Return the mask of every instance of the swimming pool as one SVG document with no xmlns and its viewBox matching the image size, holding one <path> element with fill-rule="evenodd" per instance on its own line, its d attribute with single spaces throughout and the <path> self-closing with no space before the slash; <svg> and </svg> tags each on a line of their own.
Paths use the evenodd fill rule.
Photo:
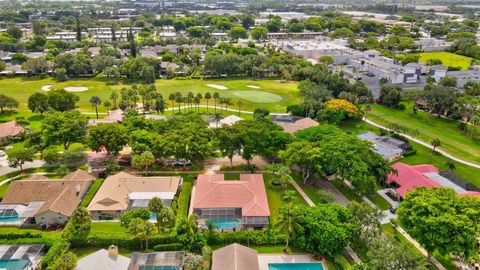
<svg viewBox="0 0 480 270">
<path fill-rule="evenodd" d="M 139 267 L 139 270 L 179 270 L 179 267 L 173 266 L 144 266 L 144 265 Z"/>
<path fill-rule="evenodd" d="M 0 217 L 0 223 L 10 223 L 22 221 L 24 219 L 21 217 L 16 216 L 13 216 L 9 217 Z"/>
<path fill-rule="evenodd" d="M 25 268 L 29 262 L 28 260 L 12 260 L 6 261 L 0 260 L 0 269 L 13 270 L 21 270 L 25 269 Z"/>
<path fill-rule="evenodd" d="M 323 264 L 321 263 L 274 263 L 268 265 L 269 269 L 270 270 L 324 270 Z"/>
<path fill-rule="evenodd" d="M 240 220 L 236 218 L 232 218 L 228 217 L 229 218 L 213 218 L 209 219 L 215 226 L 216 229 L 231 229 L 238 228 L 239 226 Z"/>
</svg>

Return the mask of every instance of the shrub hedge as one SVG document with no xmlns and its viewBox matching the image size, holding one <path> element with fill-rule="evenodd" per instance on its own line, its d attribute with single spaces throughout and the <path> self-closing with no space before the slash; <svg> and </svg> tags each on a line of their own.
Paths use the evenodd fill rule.
<svg viewBox="0 0 480 270">
<path fill-rule="evenodd" d="M 183 245 L 180 243 L 172 243 L 170 244 L 163 244 L 155 245 L 153 248 L 154 251 L 175 251 L 182 250 Z"/>
<path fill-rule="evenodd" d="M 67 242 L 62 240 L 58 240 L 53 244 L 45 255 L 42 259 L 41 264 L 42 269 L 46 269 L 57 257 L 62 255 L 64 253 L 69 251 L 70 244 Z"/>
<path fill-rule="evenodd" d="M 42 237 L 40 233 L 24 232 L 10 232 L 8 233 L 0 234 L 0 239 L 4 239 L 9 240 L 27 238 L 40 238 Z"/>
<path fill-rule="evenodd" d="M 246 231 L 226 232 L 215 232 L 213 237 L 209 237 L 208 242 L 209 245 L 226 245 L 236 243 L 247 245 L 272 245 L 283 244 L 285 243 L 285 239 L 284 235 L 276 233 L 272 230 L 262 230 L 252 231 L 244 230 Z"/>
</svg>

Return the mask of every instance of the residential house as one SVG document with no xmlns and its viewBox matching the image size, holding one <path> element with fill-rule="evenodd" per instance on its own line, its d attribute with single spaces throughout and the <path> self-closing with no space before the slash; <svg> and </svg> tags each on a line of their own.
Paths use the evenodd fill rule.
<svg viewBox="0 0 480 270">
<path fill-rule="evenodd" d="M 371 142 L 373 146 L 372 150 L 383 157 L 385 161 L 391 162 L 401 158 L 404 152 L 412 149 L 412 147 L 409 143 L 393 138 L 389 136 L 379 136 L 371 132 L 364 132 L 356 136 L 362 140 Z"/>
<path fill-rule="evenodd" d="M 234 243 L 214 251 L 212 257 L 212 270 L 259 270 L 259 263 L 257 251 L 239 244 Z"/>
<path fill-rule="evenodd" d="M 402 200 L 406 196 L 407 192 L 419 187 L 424 187 L 428 188 L 437 187 L 443 187 L 452 188 L 459 196 L 470 195 L 479 195 L 480 193 L 476 190 L 469 190 L 448 178 L 434 166 L 430 164 L 413 165 L 408 165 L 399 161 L 391 167 L 396 171 L 388 175 L 387 183 L 386 183 L 389 188 L 388 193 L 398 200 Z"/>
<path fill-rule="evenodd" d="M 177 176 L 168 176 L 163 177 L 159 176 L 149 177 L 134 176 L 125 172 L 121 172 L 107 177 L 87 208 L 94 220 L 105 219 L 119 219 L 120 215 L 131 209 L 147 208 L 150 200 L 155 197 L 162 199 L 166 206 L 169 208 L 182 183 L 182 178 Z"/>
<path fill-rule="evenodd" d="M 136 270 L 159 269 L 168 269 L 183 270 L 183 268 L 185 253 L 182 251 L 168 251 L 164 252 L 143 253 L 135 252 L 130 255 L 131 262 L 127 270 Z"/>
<path fill-rule="evenodd" d="M 444 51 L 454 43 L 452 42 L 448 42 L 443 39 L 427 38 L 422 38 L 417 41 L 413 43 L 418 46 L 420 51 L 429 52 L 437 52 Z"/>
<path fill-rule="evenodd" d="M 112 245 L 107 249 L 109 250 L 101 249 L 80 259 L 77 263 L 75 270 L 95 270 L 99 269 L 112 270 L 127 270 L 131 260 L 127 257 L 119 255 L 117 246 Z"/>
<path fill-rule="evenodd" d="M 0 141 L 4 142 L 9 140 L 17 136 L 26 131 L 23 127 L 16 122 L 16 121 L 13 120 L 8 122 L 2 123 L 0 125 Z"/>
<path fill-rule="evenodd" d="M 124 116 L 123 115 L 122 110 L 118 109 L 113 111 L 108 115 L 102 119 L 89 119 L 88 124 L 89 126 L 93 126 L 102 123 L 122 123 L 123 121 Z"/>
<path fill-rule="evenodd" d="M 292 134 L 300 130 L 301 130 L 312 127 L 318 126 L 319 124 L 318 122 L 310 118 L 299 117 L 295 116 L 287 115 L 272 115 L 272 121 L 283 128 L 285 132 Z"/>
<path fill-rule="evenodd" d="M 226 125 L 230 126 L 236 123 L 237 122 L 244 120 L 244 119 L 238 116 L 234 115 L 231 115 L 219 120 L 214 120 L 209 122 L 209 127 L 212 128 L 217 128 L 223 126 L 221 125 Z"/>
<path fill-rule="evenodd" d="M 25 180 L 12 181 L 0 204 L 0 225 L 39 225 L 48 226 L 54 224 L 65 224 L 80 203 L 91 184 L 97 178 L 80 169 L 60 179 L 50 179 L 41 175 L 34 175 Z"/>
<path fill-rule="evenodd" d="M 250 228 L 257 229 L 264 228 L 269 222 L 270 212 L 263 178 L 263 174 L 240 174 L 240 179 L 236 181 L 226 181 L 223 174 L 216 174 L 214 175 L 199 175 L 193 188 L 189 214 L 196 214 L 198 222 L 203 227 L 208 219 L 214 223 L 217 229 L 246 229 Z"/>
<path fill-rule="evenodd" d="M 442 78 L 446 76 L 448 69 L 448 68 L 442 65 L 435 65 L 431 67 L 430 72 L 430 76 L 435 79 L 435 82 L 439 82 L 441 79 Z"/>
</svg>

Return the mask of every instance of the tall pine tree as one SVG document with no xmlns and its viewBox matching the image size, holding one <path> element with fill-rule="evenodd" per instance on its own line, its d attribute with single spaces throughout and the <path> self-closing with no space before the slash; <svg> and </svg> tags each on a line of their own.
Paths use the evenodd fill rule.
<svg viewBox="0 0 480 270">
<path fill-rule="evenodd" d="M 81 30 L 79 17 L 77 15 L 76 17 L 76 39 L 77 41 L 81 41 L 82 39 Z"/>
<path fill-rule="evenodd" d="M 128 38 L 130 46 L 131 55 L 132 57 L 136 57 L 137 55 L 137 50 L 135 40 L 132 29 L 132 27 L 130 27 L 128 35 Z"/>
</svg>

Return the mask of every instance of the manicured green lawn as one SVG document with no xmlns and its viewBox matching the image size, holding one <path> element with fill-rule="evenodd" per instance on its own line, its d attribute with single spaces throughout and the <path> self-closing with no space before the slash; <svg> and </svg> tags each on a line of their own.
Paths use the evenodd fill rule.
<svg viewBox="0 0 480 270">
<path fill-rule="evenodd" d="M 318 194 L 317 195 L 318 190 L 317 188 L 307 183 L 306 186 L 303 182 L 302 176 L 296 173 L 293 173 L 292 176 L 296 182 L 302 189 L 312 201 L 316 204 L 321 204 Z"/>
<path fill-rule="evenodd" d="M 367 194 L 366 197 L 371 201 L 381 210 L 387 210 L 391 208 L 391 204 L 382 197 L 377 193 L 373 194 Z"/>
<path fill-rule="evenodd" d="M 332 181 L 332 183 L 345 197 L 351 201 L 356 201 L 360 202 L 364 200 L 356 193 L 350 188 L 342 183 L 339 179 L 336 179 Z"/>
<path fill-rule="evenodd" d="M 42 238 L 47 238 L 56 239 L 61 237 L 61 231 L 48 231 L 40 230 L 33 228 L 29 228 L 9 227 L 0 227 L 0 234 L 17 233 L 29 233 L 27 232 L 34 234 L 41 234 Z"/>
<path fill-rule="evenodd" d="M 280 208 L 285 205 L 285 201 L 282 198 L 282 191 L 280 186 L 272 185 L 271 182 L 273 178 L 273 174 L 264 174 L 264 179 L 268 200 L 270 211 L 270 223 L 274 224 L 277 220 L 279 213 Z M 297 195 L 293 201 L 293 204 L 301 206 L 307 206 L 306 201 L 299 195 L 301 194 L 295 193 Z M 290 185 L 288 189 L 295 190 L 293 186 Z"/>
<path fill-rule="evenodd" d="M 229 107 L 236 107 L 237 102 L 241 100 L 243 104 L 241 109 L 253 111 L 256 108 L 262 108 L 271 110 L 273 112 L 284 112 L 287 105 L 300 102 L 300 94 L 297 89 L 297 82 L 283 82 L 272 80 L 226 80 L 157 80 L 155 84 L 158 90 L 166 98 L 169 108 L 172 104 L 168 99 L 169 95 L 178 91 L 184 95 L 191 91 L 193 94 L 210 92 L 212 94 L 217 91 L 221 97 L 230 98 L 232 103 Z M 65 82 L 57 82 L 51 78 L 25 77 L 19 77 L 17 78 L 6 78 L 0 79 L 0 93 L 13 97 L 20 102 L 19 110 L 21 115 L 28 110 L 27 105 L 28 96 L 36 92 L 42 92 L 41 87 L 47 85 L 52 85 L 52 89 L 76 86 L 88 87 L 88 91 L 76 92 L 74 93 L 80 97 L 80 101 L 78 102 L 79 110 L 83 112 L 93 112 L 95 111 L 89 102 L 91 96 L 95 95 L 101 98 L 102 101 L 109 99 L 111 92 L 115 90 L 119 94 L 121 88 L 128 86 L 123 84 L 112 85 L 102 78 L 75 78 Z M 218 85 L 226 87 L 226 90 L 216 89 L 206 85 L 208 84 Z M 106 113 L 106 109 L 102 105 L 99 112 Z M 254 90 L 248 85 L 254 85 L 260 88 Z M 214 102 L 212 98 L 208 104 L 213 106 Z M 29 118 L 33 114 L 26 114 L 24 118 Z M 206 104 L 206 100 L 202 100 L 202 104 Z M 4 119 L 0 116 L 0 121 Z"/>
<path fill-rule="evenodd" d="M 4 196 L 6 192 L 9 187 L 10 183 L 6 183 L 1 186 L 0 187 L 0 200 L 3 199 Z"/>
<path fill-rule="evenodd" d="M 103 235 L 101 234 L 116 235 L 129 235 L 128 230 L 120 225 L 120 222 L 113 221 L 111 222 L 92 222 L 91 225 L 91 233 L 94 234 L 98 234 Z"/>
<path fill-rule="evenodd" d="M 419 62 L 421 62 L 426 63 L 428 60 L 433 59 L 437 59 L 441 60 L 444 66 L 461 67 L 462 70 L 467 70 L 470 66 L 472 62 L 472 58 L 452 53 L 448 52 L 423 52 L 425 53 L 420 53 L 420 58 Z"/>
<path fill-rule="evenodd" d="M 405 157 L 400 160 L 399 161 L 412 165 L 425 164 L 432 164 L 437 167 L 440 171 L 444 171 L 448 168 L 444 165 L 447 161 L 451 162 L 455 165 L 456 169 L 454 173 L 474 184 L 480 187 L 480 169 L 465 165 L 454 161 L 442 155 L 437 153 L 433 153 L 431 149 L 411 141 L 410 143 L 417 152 L 416 154 L 411 156 Z M 352 134 L 356 134 L 367 131 L 370 131 L 378 134 L 379 129 L 368 124 L 364 122 L 349 122 L 341 124 L 341 127 L 348 132 L 351 132 Z M 394 164 L 398 161 L 391 163 Z M 348 197 L 348 195 L 347 198 L 352 199 Z"/>
<path fill-rule="evenodd" d="M 387 126 L 391 124 L 397 124 L 407 129 L 407 134 L 412 134 L 412 131 L 418 129 L 419 133 L 417 138 L 429 144 L 435 138 L 440 139 L 442 145 L 439 148 L 457 157 L 473 162 L 480 163 L 480 140 L 471 138 L 459 130 L 457 121 L 439 118 L 433 115 L 429 115 L 423 112 L 417 112 L 415 115 L 412 110 L 413 102 L 405 103 L 406 107 L 406 111 L 396 110 L 375 104 L 371 106 L 372 110 L 368 114 L 369 119 L 377 123 Z M 480 134 L 477 129 L 477 136 Z"/>
</svg>

